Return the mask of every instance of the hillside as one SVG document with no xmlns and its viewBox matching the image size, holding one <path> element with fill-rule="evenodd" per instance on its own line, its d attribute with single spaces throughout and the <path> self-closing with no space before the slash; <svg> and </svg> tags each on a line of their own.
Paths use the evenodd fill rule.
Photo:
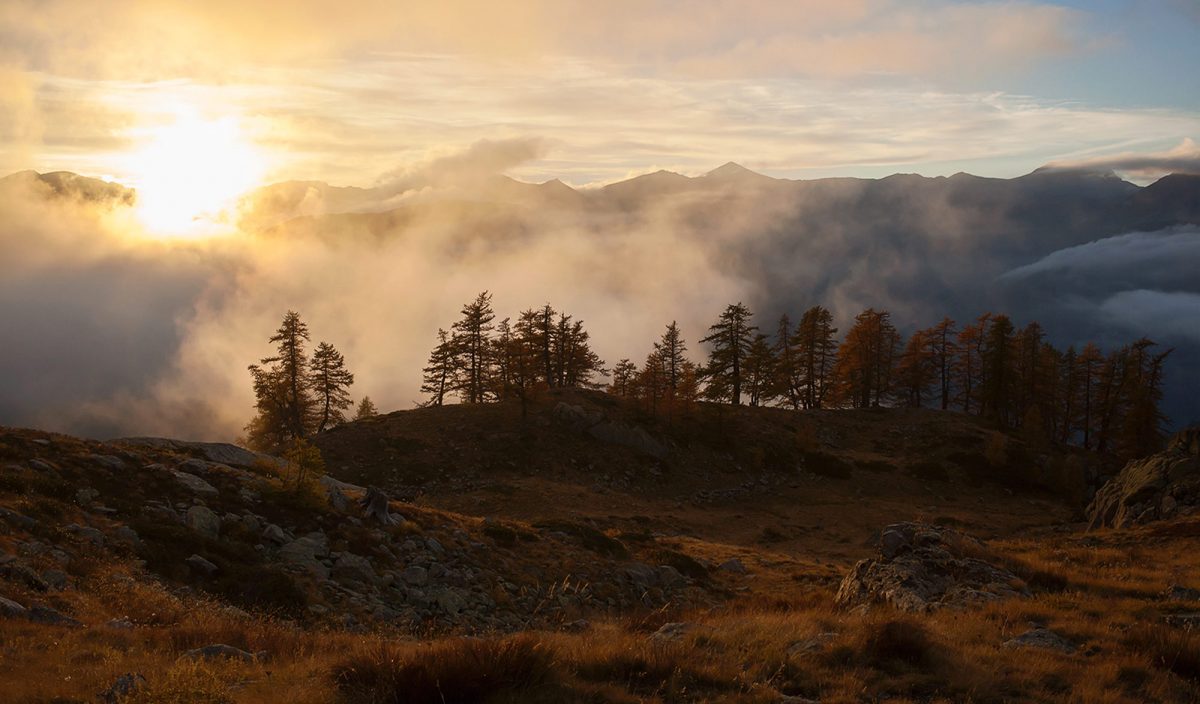
<svg viewBox="0 0 1200 704">
<path fill-rule="evenodd" d="M 111 702 L 636 701 L 846 702 L 851 701 L 1194 701 L 1200 662 L 1183 629 L 1200 598 L 1193 583 L 1200 518 L 1185 512 L 1132 530 L 1085 533 L 1086 476 L 1107 471 L 1084 453 L 1034 449 L 970 416 L 919 410 L 801 412 L 702 405 L 674 418 L 653 418 L 602 393 L 572 390 L 546 394 L 523 411 L 516 403 L 405 410 L 347 424 L 316 438 L 330 475 L 304 491 L 292 491 L 279 461 L 227 445 L 135 438 L 102 443 L 28 430 L 0 429 L 0 673 L 9 701 L 93 701 L 99 691 Z M 359 506 L 373 486 L 392 495 L 387 522 Z"/>
</svg>

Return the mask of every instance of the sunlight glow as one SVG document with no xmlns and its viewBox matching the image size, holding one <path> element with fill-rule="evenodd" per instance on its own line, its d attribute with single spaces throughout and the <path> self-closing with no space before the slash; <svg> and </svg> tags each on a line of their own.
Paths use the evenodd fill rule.
<svg viewBox="0 0 1200 704">
<path fill-rule="evenodd" d="M 265 172 L 265 158 L 246 137 L 238 120 L 232 117 L 206 120 L 191 112 L 180 112 L 172 123 L 146 130 L 142 147 L 129 157 L 129 171 L 136 187 L 138 216 L 149 231 L 157 236 L 201 236 L 211 233 L 220 224 L 223 213 L 241 194 L 260 184 Z"/>
</svg>

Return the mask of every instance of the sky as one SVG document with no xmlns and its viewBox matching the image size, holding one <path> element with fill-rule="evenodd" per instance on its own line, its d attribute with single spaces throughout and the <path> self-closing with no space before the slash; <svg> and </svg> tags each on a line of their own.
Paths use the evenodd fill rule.
<svg viewBox="0 0 1200 704">
<path fill-rule="evenodd" d="M 898 172 L 1015 177 L 1045 164 L 1150 158 L 1200 161 L 1200 4 L 1194 0 L 1063 2 L 949 2 L 941 0 L 641 1 L 399 2 L 395 1 L 255 3 L 246 2 L 6 0 L 0 4 L 0 172 L 70 170 L 143 188 L 164 177 L 162 163 L 145 156 L 173 125 L 188 121 L 235 131 L 236 149 L 208 150 L 212 159 L 238 158 L 239 188 L 284 179 L 316 179 L 342 184 L 370 186 L 407 165 L 458 152 L 480 140 L 527 140 L 537 150 L 506 170 L 513 177 L 536 182 L 557 178 L 575 186 L 605 183 L 663 168 L 696 175 L 731 160 L 775 177 L 882 176 Z M 176 162 L 205 156 L 182 152 Z M 187 178 L 216 178 L 201 171 Z"/>
</svg>

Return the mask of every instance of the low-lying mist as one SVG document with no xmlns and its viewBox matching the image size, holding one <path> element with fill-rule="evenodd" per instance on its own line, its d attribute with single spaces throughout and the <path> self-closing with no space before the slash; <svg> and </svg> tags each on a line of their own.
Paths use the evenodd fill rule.
<svg viewBox="0 0 1200 704">
<path fill-rule="evenodd" d="M 820 303 L 832 309 L 841 327 L 867 305 L 889 309 L 903 330 L 931 324 L 947 314 L 965 321 L 987 310 L 1006 310 L 1020 323 L 1040 319 L 1059 346 L 1091 339 L 1113 346 L 1145 334 L 1180 348 L 1168 370 L 1168 388 L 1195 383 L 1200 334 L 1200 281 L 1190 274 L 1200 262 L 1200 230 L 1193 226 L 1167 228 L 1195 217 L 1153 220 L 1160 205 L 1140 203 L 1151 190 L 1092 174 L 1037 174 L 1014 180 L 901 176 L 880 180 L 775 181 L 730 166 L 694 180 L 663 172 L 599 189 L 575 192 L 558 183 L 520 184 L 498 175 L 516 159 L 536 157 L 536 144 L 478 147 L 448 162 L 397 169 L 391 181 L 373 189 L 338 189 L 319 184 L 286 184 L 262 190 L 244 203 L 239 231 L 198 240 L 157 239 L 142 232 L 129 202 L 110 193 L 56 191 L 35 178 L 6 178 L 0 191 L 0 422 L 98 436 L 160 434 L 202 439 L 234 439 L 250 417 L 253 400 L 246 366 L 271 352 L 267 339 L 287 309 L 299 311 L 314 337 L 337 345 L 355 374 L 354 399 L 367 393 L 385 412 L 414 405 L 421 371 L 438 327 L 448 327 L 463 303 L 487 288 L 500 318 L 547 302 L 585 321 L 598 351 L 610 365 L 625 356 L 640 362 L 667 322 L 678 321 L 697 361 L 705 355 L 695 342 L 726 303 L 743 300 L 754 309 L 761 328 L 773 332 L 776 316 Z M 1200 415 L 1195 402 L 1176 392 L 1166 405 L 1178 424 Z"/>
</svg>

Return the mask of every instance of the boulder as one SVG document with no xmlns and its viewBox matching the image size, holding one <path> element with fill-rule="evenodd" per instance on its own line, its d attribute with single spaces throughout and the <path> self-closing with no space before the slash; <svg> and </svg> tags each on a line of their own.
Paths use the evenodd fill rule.
<svg viewBox="0 0 1200 704">
<path fill-rule="evenodd" d="M 283 460 L 269 455 L 253 452 L 228 443 L 198 442 L 152 437 L 132 437 L 113 440 L 113 444 L 120 444 L 168 450 L 197 456 L 207 461 L 237 467 L 252 468 L 259 464 L 265 464 L 281 467 L 285 464 Z"/>
<path fill-rule="evenodd" d="M 205 506 L 195 505 L 188 509 L 185 516 L 185 523 L 188 527 L 206 537 L 213 539 L 218 539 L 220 532 L 221 520 L 214 512 Z"/>
<path fill-rule="evenodd" d="M 176 469 L 169 470 L 176 480 L 187 489 L 196 494 L 204 496 L 215 496 L 220 493 L 215 487 L 203 479 L 192 474 Z"/>
<path fill-rule="evenodd" d="M 738 558 L 732 558 L 720 564 L 717 569 L 721 571 L 736 574 L 746 574 L 747 570 L 743 563 Z"/>
<path fill-rule="evenodd" d="M 25 616 L 28 620 L 35 622 L 49 625 L 64 626 L 74 628 L 82 628 L 84 624 L 78 620 L 60 613 L 56 610 L 49 607 L 39 605 L 35 605 L 28 610 Z"/>
<path fill-rule="evenodd" d="M 103 704 L 118 704 L 125 701 L 136 694 L 146 686 L 146 679 L 139 673 L 125 673 L 118 677 L 108 689 L 98 695 Z"/>
<path fill-rule="evenodd" d="M 1194 427 L 1180 432 L 1173 437 L 1164 451 L 1129 463 L 1097 492 L 1087 510 L 1090 528 L 1095 529 L 1105 527 L 1122 528 L 1170 517 L 1178 513 L 1193 510 L 1200 505 L 1200 427 Z"/>
<path fill-rule="evenodd" d="M 254 654 L 225 644 L 213 644 L 185 652 L 183 657 L 190 660 L 206 660 L 231 659 L 249 663 L 257 662 L 265 653 Z"/>
<path fill-rule="evenodd" d="M 926 612 L 945 607 L 963 607 L 971 604 L 1027 594 L 1018 577 L 1008 570 L 985 560 L 986 550 L 981 542 L 961 532 L 919 523 L 901 523 L 888 526 L 881 532 L 878 557 L 860 560 L 842 581 L 835 599 L 838 606 L 847 607 L 886 603 L 901 611 Z"/>
<path fill-rule="evenodd" d="M 1003 647 L 1010 648 L 1018 648 L 1031 647 L 1057 651 L 1067 654 L 1073 654 L 1077 648 L 1075 644 L 1055 632 L 1041 626 L 1035 626 L 1018 636 L 1005 642 Z"/>
<path fill-rule="evenodd" d="M 0 597 L 0 617 L 11 618 L 22 618 L 26 616 L 28 612 L 26 608 L 20 604 L 4 597 Z"/>
<path fill-rule="evenodd" d="M 218 567 L 212 562 L 197 554 L 193 554 L 184 561 L 193 571 L 206 576 L 210 576 L 218 571 Z"/>
<path fill-rule="evenodd" d="M 571 426 L 576 430 L 604 443 L 624 446 L 658 459 L 664 459 L 668 453 L 668 448 L 639 427 L 627 425 L 607 418 L 603 412 L 586 410 L 583 406 L 559 402 L 552 411 L 553 416 L 560 422 Z"/>
<path fill-rule="evenodd" d="M 325 534 L 317 532 L 309 534 L 288 543 L 279 549 L 279 558 L 285 562 L 303 569 L 319 579 L 329 579 L 329 570 L 319 559 L 328 555 L 328 542 Z"/>
<path fill-rule="evenodd" d="M 336 579 L 353 581 L 368 585 L 373 584 L 377 581 L 378 577 L 368 559 L 364 557 L 347 552 L 343 552 L 338 555 L 333 568 L 333 574 Z"/>
</svg>

